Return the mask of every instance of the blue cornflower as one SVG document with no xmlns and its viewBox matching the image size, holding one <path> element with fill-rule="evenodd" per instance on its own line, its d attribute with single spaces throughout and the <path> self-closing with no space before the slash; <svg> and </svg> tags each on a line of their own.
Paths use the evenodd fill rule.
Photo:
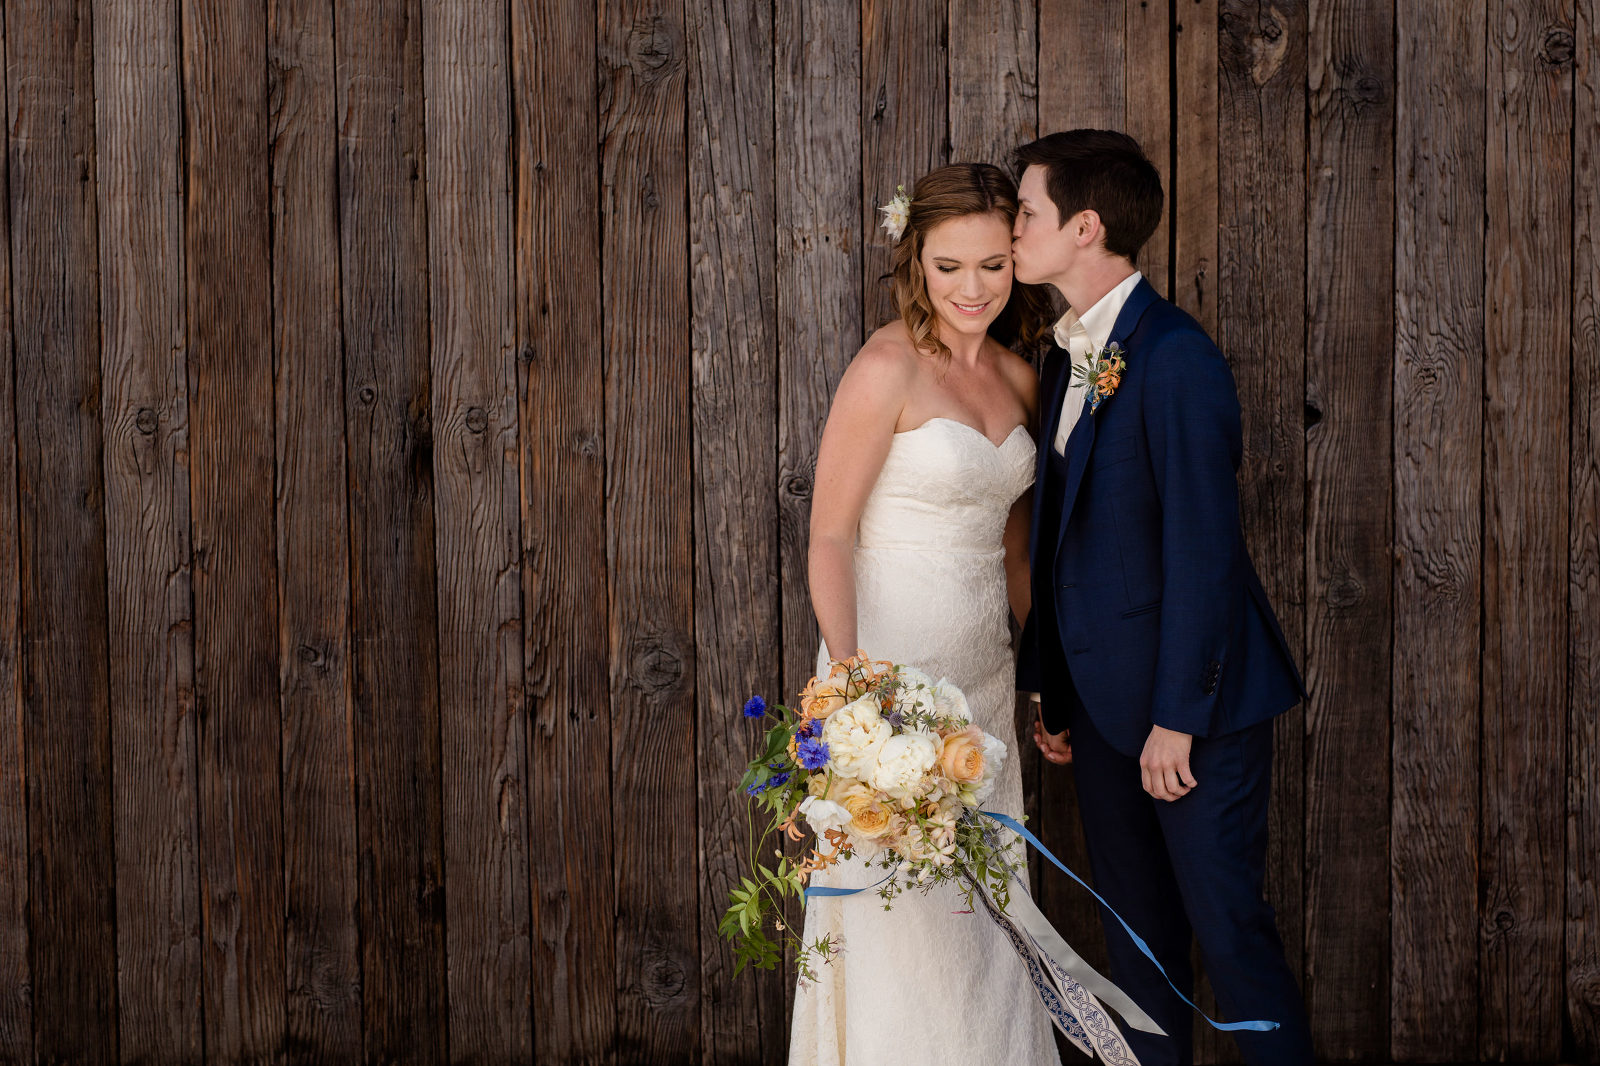
<svg viewBox="0 0 1600 1066">
<path fill-rule="evenodd" d="M 790 780 L 791 775 L 788 771 L 773 775 L 766 783 L 766 788 L 775 788 L 783 786 Z"/>
<path fill-rule="evenodd" d="M 746 703 L 743 708 L 743 715 L 747 718 L 756 718 L 764 716 L 767 710 L 766 700 L 759 695 L 753 695 Z"/>
<path fill-rule="evenodd" d="M 799 741 L 797 750 L 798 760 L 801 766 L 808 770 L 818 770 L 825 766 L 829 760 L 830 756 L 828 744 L 820 739 L 812 738 L 807 738 Z"/>
<path fill-rule="evenodd" d="M 802 740 L 812 737 L 816 737 L 820 731 L 821 723 L 815 719 L 807 719 L 794 734 L 797 740 Z"/>
</svg>

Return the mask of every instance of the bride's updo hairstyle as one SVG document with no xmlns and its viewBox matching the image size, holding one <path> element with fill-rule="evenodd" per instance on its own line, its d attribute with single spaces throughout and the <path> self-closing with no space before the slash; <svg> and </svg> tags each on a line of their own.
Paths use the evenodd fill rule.
<svg viewBox="0 0 1600 1066">
<path fill-rule="evenodd" d="M 926 234 L 944 222 L 971 215 L 994 214 L 1003 220 L 1009 231 L 1014 225 L 1018 209 L 1016 185 L 1000 168 L 983 162 L 948 165 L 929 172 L 915 183 L 905 229 L 893 249 L 891 265 L 892 293 L 895 305 L 918 350 L 945 362 L 952 352 L 938 337 L 938 320 L 930 300 L 921 259 Z M 1048 333 L 1053 318 L 1051 302 L 1044 287 L 1014 282 L 1007 304 L 989 328 L 989 335 L 1008 347 L 1016 346 L 1026 355 L 1036 351 Z"/>
</svg>

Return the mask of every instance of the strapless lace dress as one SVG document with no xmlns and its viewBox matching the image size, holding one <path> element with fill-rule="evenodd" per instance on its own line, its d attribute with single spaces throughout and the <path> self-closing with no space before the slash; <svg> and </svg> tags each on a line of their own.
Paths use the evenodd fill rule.
<svg viewBox="0 0 1600 1066">
<path fill-rule="evenodd" d="M 1008 757 L 987 808 L 1021 817 L 1023 804 L 1014 725 L 1014 663 L 1010 643 L 1002 537 L 1009 508 L 1033 483 L 1036 449 L 1020 425 L 998 447 L 975 428 L 940 417 L 896 436 L 860 519 L 855 560 L 859 646 L 873 658 L 910 664 L 962 687 L 976 723 L 1007 744 Z M 808 942 L 829 933 L 842 937 L 844 949 L 832 962 L 815 967 L 817 979 L 796 989 L 789 1059 L 791 1066 L 978 1066 L 1059 1066 L 1051 1025 L 1014 950 L 987 915 L 967 912 L 962 894 L 948 885 L 928 892 L 907 891 L 886 912 L 875 893 L 812 900 L 807 906 L 804 936 Z M 856 859 L 818 874 L 813 884 L 862 888 L 881 878 Z M 819 674 L 830 657 L 826 646 L 818 653 Z"/>
</svg>

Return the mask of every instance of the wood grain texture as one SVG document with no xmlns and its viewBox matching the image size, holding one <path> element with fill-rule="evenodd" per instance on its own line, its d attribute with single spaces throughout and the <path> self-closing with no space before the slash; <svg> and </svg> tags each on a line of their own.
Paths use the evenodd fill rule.
<svg viewBox="0 0 1600 1066">
<path fill-rule="evenodd" d="M 29 997 L 33 1007 L 32 1053 L 39 1062 L 114 1062 L 117 1048 L 113 856 L 113 786 L 110 744 L 106 538 L 102 460 L 101 375 L 91 16 L 88 0 L 13 3 L 6 10 L 13 335 L 15 362 L 17 529 L 20 559 L 20 728 L 27 800 Z"/>
<path fill-rule="evenodd" d="M 182 251 L 181 116 L 176 7 L 170 4 L 97 3 L 93 15 L 100 34 L 95 59 L 99 239 L 110 679 L 114 724 L 119 1048 L 122 1059 L 136 1061 L 199 1061 L 202 1056 L 200 902 L 198 897 L 196 780 L 187 395 Z"/>
<path fill-rule="evenodd" d="M 861 0 L 861 126 L 863 272 L 862 339 L 897 316 L 888 281 L 892 243 L 880 224 L 879 206 L 888 203 L 902 183 L 910 196 L 918 178 L 949 161 L 947 11 L 945 0 Z"/>
<path fill-rule="evenodd" d="M 787 970 L 747 970 L 735 977 L 733 953 L 716 929 L 751 855 L 749 801 L 736 787 L 768 724 L 746 722 L 739 709 L 753 692 L 788 703 L 780 685 L 781 653 L 777 564 L 776 426 L 777 413 L 775 200 L 771 5 L 722 0 L 687 0 L 688 96 L 700 104 L 689 130 L 689 245 L 692 316 L 694 468 L 694 593 L 699 829 L 702 1062 L 783 1064 L 787 1059 L 785 988 L 793 978 Z"/>
<path fill-rule="evenodd" d="M 278 640 L 283 746 L 285 1019 L 284 1056 L 298 1062 L 356 1061 L 362 1051 L 362 1012 L 357 915 L 357 857 L 351 672 L 349 529 L 339 261 L 335 52 L 331 0 L 272 0 L 268 8 L 271 159 L 272 275 L 277 461 Z"/>
<path fill-rule="evenodd" d="M 1038 128 L 1040 135 L 1076 128 L 1123 129 L 1126 118 L 1128 83 L 1126 57 L 1126 5 L 1120 2 L 1083 3 L 1079 0 L 1039 0 L 1039 105 Z"/>
<path fill-rule="evenodd" d="M 1214 335 L 1217 328 L 1218 165 L 1220 151 L 1218 121 L 1217 0 L 1175 0 L 1173 26 L 1176 75 L 1174 90 L 1177 113 L 1171 177 L 1168 189 L 1173 230 L 1173 288 L 1168 297 L 1195 317 L 1204 329 Z"/>
<path fill-rule="evenodd" d="M 776 233 L 777 472 L 776 476 L 782 696 L 791 702 L 815 673 L 820 636 L 811 605 L 808 583 L 809 521 L 817 448 L 832 392 L 862 338 L 862 217 L 858 207 L 862 186 L 862 150 L 856 123 L 862 88 L 860 48 L 847 45 L 861 36 L 860 7 L 851 0 L 774 0 L 774 95 L 776 172 L 775 207 Z M 802 909 L 791 901 L 785 920 L 791 924 L 803 921 Z M 785 981 L 785 1011 L 792 1009 L 793 985 Z M 838 116 L 852 116 L 841 127 Z"/>
<path fill-rule="evenodd" d="M 1174 292 L 1172 281 L 1173 184 L 1172 101 L 1171 61 L 1173 44 L 1172 21 L 1168 4 L 1146 0 L 1126 0 L 1126 113 L 1119 128 L 1134 138 L 1160 174 L 1165 200 L 1161 223 L 1137 256 L 1137 266 L 1161 295 L 1170 297 Z"/>
<path fill-rule="evenodd" d="M 1569 566 L 1569 692 L 1567 745 L 1565 995 L 1568 1022 L 1579 1062 L 1600 1063 L 1600 805 L 1594 802 L 1593 784 L 1600 779 L 1600 722 L 1592 710 L 1600 704 L 1600 305 L 1600 185 L 1579 179 L 1574 181 L 1572 311 Z M 1597 10 L 1594 0 L 1577 0 L 1575 40 L 1573 175 L 1593 174 L 1600 165 L 1600 82 Z"/>
<path fill-rule="evenodd" d="M 952 162 L 989 162 L 1009 171 L 1012 150 L 1038 135 L 1038 110 L 1039 0 L 1005 0 L 991 4 L 974 0 L 948 0 L 949 69 L 949 149 Z"/>
<path fill-rule="evenodd" d="M 1488 10 L 1485 279 L 1482 738 L 1479 1056 L 1496 1061 L 1556 1060 L 1561 1052 L 1565 779 L 1561 755 L 1566 738 L 1567 686 L 1569 355 L 1571 349 L 1572 67 L 1572 0 L 1491 1 Z M 1541 370 L 1526 374 L 1531 359 Z"/>
<path fill-rule="evenodd" d="M 17 493 L 17 432 L 14 369 L 16 354 L 13 314 L 9 168 L 11 155 L 8 143 L 0 154 L 0 200 L 7 208 L 0 212 L 0 318 L 0 442 L 0 1054 L 21 1060 L 31 1053 L 33 1037 L 27 909 L 29 871 L 27 824 L 26 762 L 23 744 L 24 709 L 20 601 L 19 516 Z M 5 71 L 0 71 L 0 113 L 11 115 Z M 0 22 L 0 56 L 8 57 L 5 26 Z"/>
<path fill-rule="evenodd" d="M 532 1054 L 526 769 L 521 602 L 520 474 L 509 234 L 509 30 L 506 7 L 461 4 L 448 0 L 424 0 L 423 52 L 426 94 L 431 355 L 441 720 L 444 796 L 450 1054 L 457 1061 L 520 1060 Z"/>
<path fill-rule="evenodd" d="M 601 188 L 607 479 L 613 825 L 616 901 L 617 1052 L 623 1061 L 688 1064 L 701 1058 L 699 883 L 683 873 L 697 846 L 695 777 L 693 589 L 691 508 L 682 503 L 692 495 L 692 382 L 685 142 L 686 29 L 680 0 L 605 0 L 598 10 L 601 74 Z"/>
<path fill-rule="evenodd" d="M 1480 547 L 1484 228 L 1484 8 L 1480 1 L 1397 5 L 1396 182 L 1394 422 L 1394 613 L 1391 853 L 1391 1053 L 1396 1060 L 1473 1059 L 1477 1053 L 1478 934 L 1477 930 Z"/>
<path fill-rule="evenodd" d="M 184 273 L 189 336 L 190 442 L 201 888 L 202 895 L 205 1047 L 208 1060 L 251 1063 L 273 1057 L 281 1045 L 285 1016 L 284 912 L 277 564 L 274 528 L 274 405 L 270 291 L 265 8 L 221 0 L 188 0 L 183 4 L 183 95 L 187 138 Z"/>
<path fill-rule="evenodd" d="M 1305 389 L 1305 211 L 1306 9 L 1304 3 L 1258 3 L 1253 0 L 1223 0 L 1219 3 L 1218 140 L 1237 149 L 1218 154 L 1218 343 L 1231 365 L 1242 409 L 1244 457 L 1240 473 L 1241 514 L 1249 551 L 1298 665 L 1305 666 L 1305 442 L 1303 417 Z M 1276 718 L 1265 893 L 1275 909 L 1289 970 L 1303 975 L 1304 777 L 1304 709 L 1296 709 Z M 1198 1058 L 1223 1054 L 1218 1035 L 1206 1030 L 1200 1035 Z"/>
<path fill-rule="evenodd" d="M 364 1057 L 369 1061 L 435 1063 L 447 1058 L 443 857 L 429 348 L 429 315 L 420 6 L 416 3 L 376 5 L 340 0 L 335 5 L 341 258 L 351 575 L 352 676 L 354 704 Z"/>
<path fill-rule="evenodd" d="M 523 594 L 526 687 L 530 701 L 529 806 L 534 988 L 534 1058 L 539 1062 L 598 1064 L 607 1062 L 615 1033 L 615 944 L 611 822 L 611 738 L 609 709 L 602 328 L 599 286 L 570 284 L 571 278 L 599 278 L 598 153 L 594 11 L 585 0 L 513 6 L 516 208 L 516 309 L 521 371 Z"/>
<path fill-rule="evenodd" d="M 1308 73 L 1309 92 L 1306 368 L 1306 682 L 1311 695 L 1306 711 L 1306 995 L 1317 1054 L 1333 1061 L 1376 1061 L 1387 1056 L 1389 1012 L 1389 840 L 1391 631 L 1392 379 L 1370 371 L 1393 363 L 1393 258 L 1383 253 L 1393 243 L 1394 58 L 1389 0 L 1313 0 L 1309 6 Z"/>
</svg>

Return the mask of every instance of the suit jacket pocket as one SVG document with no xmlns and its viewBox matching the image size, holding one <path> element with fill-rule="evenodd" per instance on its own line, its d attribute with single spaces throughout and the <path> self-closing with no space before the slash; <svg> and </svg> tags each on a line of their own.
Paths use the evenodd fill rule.
<svg viewBox="0 0 1600 1066">
<path fill-rule="evenodd" d="M 1157 600 L 1134 607 L 1126 611 L 1122 612 L 1121 617 L 1126 618 L 1132 618 L 1151 613 L 1160 609 L 1162 605 L 1162 601 L 1158 598 Z"/>
<path fill-rule="evenodd" d="M 1098 470 L 1135 459 L 1138 455 L 1138 441 L 1136 435 L 1128 435 L 1115 439 L 1096 443 L 1093 450 L 1091 468 Z"/>
</svg>

